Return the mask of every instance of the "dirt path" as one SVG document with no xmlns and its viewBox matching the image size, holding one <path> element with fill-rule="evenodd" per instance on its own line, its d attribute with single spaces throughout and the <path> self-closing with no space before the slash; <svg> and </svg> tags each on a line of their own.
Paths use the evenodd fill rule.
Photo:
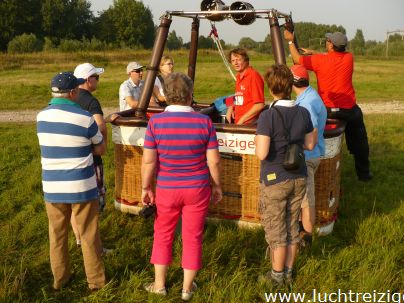
<svg viewBox="0 0 404 303">
<path fill-rule="evenodd" d="M 404 113 L 404 101 L 393 101 L 389 102 L 368 103 L 359 104 L 364 114 L 369 114 L 392 113 Z M 0 111 L 0 122 L 30 122 L 35 121 L 37 112 L 39 112 L 35 110 L 26 110 L 22 111 Z M 117 108 L 107 107 L 103 109 L 105 116 L 117 111 Z"/>
</svg>

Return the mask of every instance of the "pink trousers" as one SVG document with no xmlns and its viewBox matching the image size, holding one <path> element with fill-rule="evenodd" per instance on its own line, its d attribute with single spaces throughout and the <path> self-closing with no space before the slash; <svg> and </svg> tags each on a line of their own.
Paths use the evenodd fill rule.
<svg viewBox="0 0 404 303">
<path fill-rule="evenodd" d="M 202 243 L 205 220 L 208 210 L 211 192 L 211 187 L 195 188 L 166 189 L 157 187 L 156 192 L 156 199 L 157 213 L 154 225 L 154 239 L 151 260 L 151 264 L 166 265 L 172 264 L 172 245 L 174 237 L 175 228 L 181 214 L 182 216 L 182 267 L 186 269 L 195 270 L 199 270 L 202 266 Z"/>
</svg>

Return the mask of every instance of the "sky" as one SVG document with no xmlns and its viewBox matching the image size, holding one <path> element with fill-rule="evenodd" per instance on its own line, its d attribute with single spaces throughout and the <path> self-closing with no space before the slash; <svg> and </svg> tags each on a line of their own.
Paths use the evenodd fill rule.
<svg viewBox="0 0 404 303">
<path fill-rule="evenodd" d="M 317 24 L 340 25 L 346 29 L 349 40 L 355 36 L 357 29 L 361 29 L 364 35 L 365 40 L 385 41 L 388 31 L 400 30 L 404 32 L 404 0 L 386 0 L 382 1 L 368 0 L 317 0 L 295 1 L 273 0 L 250 0 L 249 3 L 253 5 L 255 9 L 274 9 L 287 14 L 292 13 L 293 22 L 313 22 Z M 256 41 L 262 41 L 269 32 L 268 19 L 258 19 L 252 25 L 240 26 L 230 19 L 215 23 L 220 38 L 229 43 L 237 44 L 242 37 L 249 37 Z M 200 11 L 200 0 L 143 0 L 144 4 L 150 8 L 156 26 L 160 23 L 159 18 L 164 12 L 177 10 L 186 11 Z M 170 27 L 170 31 L 175 30 L 177 34 L 182 37 L 184 42 L 188 42 L 190 38 L 191 25 L 192 19 L 173 17 L 173 21 Z M 91 0 L 93 13 L 108 9 L 114 0 Z M 202 19 L 199 34 L 208 36 L 210 29 L 210 23 Z M 229 6 L 236 0 L 223 0 Z"/>
</svg>

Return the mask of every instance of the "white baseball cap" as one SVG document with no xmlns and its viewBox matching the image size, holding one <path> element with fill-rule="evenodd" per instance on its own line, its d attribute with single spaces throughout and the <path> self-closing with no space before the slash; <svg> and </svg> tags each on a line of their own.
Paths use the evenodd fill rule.
<svg viewBox="0 0 404 303">
<path fill-rule="evenodd" d="M 144 67 L 145 66 L 141 65 L 137 62 L 129 62 L 129 64 L 127 66 L 126 70 L 128 74 L 132 71 L 134 70 L 143 69 Z"/>
<path fill-rule="evenodd" d="M 77 78 L 81 78 L 86 79 L 90 77 L 92 75 L 99 75 L 103 73 L 104 73 L 104 68 L 97 68 L 92 65 L 93 64 L 88 63 L 84 63 L 77 66 L 74 71 L 74 76 Z"/>
</svg>

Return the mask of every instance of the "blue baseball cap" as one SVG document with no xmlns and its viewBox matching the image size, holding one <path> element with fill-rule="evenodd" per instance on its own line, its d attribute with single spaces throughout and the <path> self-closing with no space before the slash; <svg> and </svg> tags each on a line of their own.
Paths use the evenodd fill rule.
<svg viewBox="0 0 404 303">
<path fill-rule="evenodd" d="M 84 83 L 87 80 L 80 78 L 76 78 L 72 72 L 61 72 L 54 76 L 52 80 L 51 81 L 51 88 L 52 92 L 57 93 L 62 93 L 67 92 L 71 90 Z"/>
</svg>

